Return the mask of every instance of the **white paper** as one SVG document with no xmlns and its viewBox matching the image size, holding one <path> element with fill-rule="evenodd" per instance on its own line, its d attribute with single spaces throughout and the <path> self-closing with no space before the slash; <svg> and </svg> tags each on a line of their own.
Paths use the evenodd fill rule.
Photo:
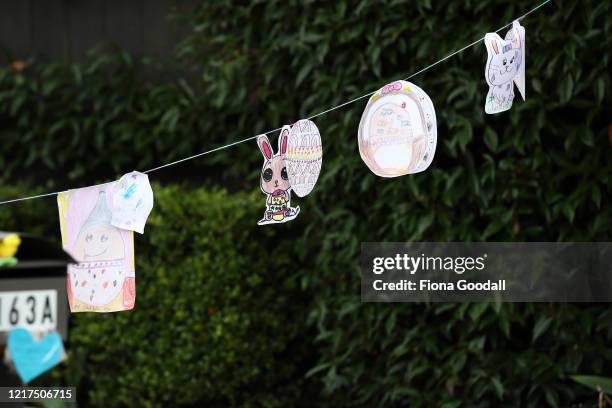
<svg viewBox="0 0 612 408">
<path fill-rule="evenodd" d="M 258 225 L 276 224 L 293 220 L 298 215 L 300 210 L 299 206 L 295 207 L 291 207 L 291 186 L 286 169 L 285 156 L 288 148 L 289 126 L 284 126 L 281 131 L 278 144 L 278 150 L 275 155 L 266 134 L 258 136 L 257 141 L 259 147 L 262 153 L 264 160 L 261 173 L 260 184 L 261 191 L 266 195 L 266 209 L 262 219 L 258 221 Z"/>
<path fill-rule="evenodd" d="M 512 29 L 507 33 L 505 39 L 513 44 L 514 47 L 518 47 L 521 52 L 521 63 L 519 68 L 517 74 L 514 79 L 514 82 L 519 90 L 524 101 L 526 99 L 525 82 L 526 53 L 525 42 L 525 30 L 518 21 L 514 21 Z"/>
<path fill-rule="evenodd" d="M 290 184 L 292 189 L 299 197 L 303 197 L 309 194 L 313 189 L 319 176 L 322 164 L 322 145 L 320 133 L 314 122 L 307 120 L 300 120 L 293 125 L 289 131 L 288 148 L 286 154 L 285 161 Z"/>
<path fill-rule="evenodd" d="M 419 87 L 407 81 L 397 81 L 383 87 L 370 98 L 361 118 L 358 133 L 358 142 L 360 154 L 363 160 L 373 173 L 381 177 L 396 177 L 408 174 L 417 173 L 426 170 L 432 162 L 435 152 L 437 141 L 437 128 L 435 110 L 432 102 L 428 95 Z"/>
<path fill-rule="evenodd" d="M 488 54 L 487 63 L 485 69 L 485 78 L 489 88 L 485 103 L 485 113 L 492 114 L 502 112 L 511 109 L 514 97 L 514 84 L 515 82 L 524 100 L 525 98 L 525 31 L 518 21 L 514 21 L 511 29 L 503 40 L 497 33 L 487 33 L 485 37 L 485 44 Z"/>
<path fill-rule="evenodd" d="M 116 182 L 61 192 L 57 197 L 63 248 L 79 263 L 67 265 L 67 293 L 71 312 L 110 312 L 130 310 L 134 307 L 136 298 L 133 232 L 111 226 L 112 210 L 111 192 Z"/>
<path fill-rule="evenodd" d="M 112 192 L 112 199 L 113 207 L 111 225 L 121 229 L 135 231 L 143 235 L 145 225 L 148 217 L 153 207 L 154 196 L 147 175 L 134 171 L 123 176 L 114 186 Z"/>
</svg>

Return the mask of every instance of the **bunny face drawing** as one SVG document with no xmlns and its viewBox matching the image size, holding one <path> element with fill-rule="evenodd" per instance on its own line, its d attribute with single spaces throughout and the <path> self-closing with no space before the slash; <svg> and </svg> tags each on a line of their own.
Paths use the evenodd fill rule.
<svg viewBox="0 0 612 408">
<path fill-rule="evenodd" d="M 299 212 L 299 206 L 294 208 L 290 206 L 291 188 L 285 164 L 285 156 L 288 145 L 289 126 L 285 126 L 281 131 L 278 146 L 278 152 L 274 154 L 270 143 L 266 135 L 261 135 L 257 138 L 257 142 L 264 158 L 264 162 L 261 175 L 260 183 L 261 191 L 267 196 L 266 205 L 266 209 L 263 219 L 258 222 L 259 226 L 274 223 L 281 223 L 289 221 L 295 218 Z"/>
<path fill-rule="evenodd" d="M 521 61 L 521 54 L 519 50 L 512 47 L 512 45 L 501 41 L 501 37 L 499 40 L 495 39 L 490 39 L 490 46 L 493 52 L 493 56 L 487 68 L 487 81 L 490 85 L 499 86 L 511 82 L 517 74 Z"/>
</svg>

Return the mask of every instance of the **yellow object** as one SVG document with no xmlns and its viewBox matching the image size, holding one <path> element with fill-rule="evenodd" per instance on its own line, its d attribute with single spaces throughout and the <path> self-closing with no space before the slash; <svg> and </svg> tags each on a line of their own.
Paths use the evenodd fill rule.
<svg viewBox="0 0 612 408">
<path fill-rule="evenodd" d="M 274 205 L 282 205 L 286 203 L 286 200 L 284 196 L 277 196 L 271 198 L 271 204 Z"/>
<path fill-rule="evenodd" d="M 11 257 L 15 255 L 21 242 L 20 237 L 16 234 L 8 234 L 8 235 L 4 237 L 0 243 L 0 257 Z"/>
</svg>

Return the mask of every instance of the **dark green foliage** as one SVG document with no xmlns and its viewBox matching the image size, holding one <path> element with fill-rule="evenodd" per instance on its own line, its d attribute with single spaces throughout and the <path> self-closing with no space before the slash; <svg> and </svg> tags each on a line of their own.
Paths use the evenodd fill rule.
<svg viewBox="0 0 612 408">
<path fill-rule="evenodd" d="M 189 190 L 184 187 L 162 187 L 155 185 L 155 208 L 148 221 L 145 235 L 135 236 L 137 297 L 136 307 L 132 312 L 104 314 L 86 313 L 73 315 L 73 328 L 70 334 L 71 359 L 68 365 L 69 378 L 80 378 L 79 388 L 88 403 L 98 406 L 117 406 L 179 405 L 197 402 L 225 406 L 251 400 L 263 405 L 283 405 L 297 397 L 302 374 L 295 372 L 301 360 L 301 346 L 287 350 L 288 344 L 304 333 L 305 312 L 293 276 L 298 272 L 290 265 L 288 248 L 292 243 L 282 238 L 280 231 L 258 228 L 254 214 L 262 212 L 259 194 L 238 193 L 231 196 L 222 191 Z M 54 208 L 45 208 L 45 214 L 55 219 Z M 8 212 L 2 207 L 0 214 L 4 219 Z M 262 250 L 261 240 L 269 244 Z"/>
<path fill-rule="evenodd" d="M 601 393 L 612 394 L 612 379 L 610 378 L 595 376 L 573 376 L 572 379 L 576 381 Z"/>
<path fill-rule="evenodd" d="M 261 200 L 257 195 L 241 193 L 230 196 L 223 192 L 190 191 L 179 187 L 156 188 L 156 209 L 149 220 L 146 234 L 136 239 L 137 263 L 137 307 L 133 312 L 104 315 L 81 314 L 76 317 L 71 339 L 74 351 L 86 353 L 84 381 L 89 384 L 89 397 L 98 406 L 156 404 L 216 403 L 222 406 L 252 399 L 275 405 L 288 402 L 298 389 L 298 383 L 287 385 L 284 379 L 296 376 L 295 369 L 301 356 L 297 355 L 288 360 L 283 358 L 287 345 L 298 332 L 301 311 L 291 302 L 296 293 L 286 247 L 290 244 L 272 230 L 261 232 L 252 214 L 260 212 Z M 279 241 L 272 251 L 261 252 L 261 239 L 271 242 Z M 284 388 L 287 392 L 277 396 L 277 388 Z"/>
<path fill-rule="evenodd" d="M 51 196 L 44 199 L 32 200 L 0 207 L 0 231 L 17 231 L 31 233 L 45 238 L 58 243 L 62 240 L 58 233 L 59 229 L 59 218 L 50 216 L 57 207 L 56 196 Z M 22 183 L 9 183 L 0 177 L 0 196 L 2 200 L 7 199 L 12 199 L 28 195 L 34 195 L 44 193 L 40 190 L 35 190 L 28 188 Z"/>
<path fill-rule="evenodd" d="M 186 128 L 192 127 L 193 121 L 181 114 L 181 110 L 190 100 L 182 84 L 148 87 L 138 78 L 135 67 L 128 54 L 119 53 L 98 55 L 88 66 L 66 66 L 61 64 L 35 65 L 19 72 L 11 66 L 0 69 L 0 115 L 4 123 L 1 129 L 3 146 L 0 162 L 5 177 L 20 174 L 22 178 L 47 181 L 47 185 L 53 187 L 66 185 L 66 180 L 90 180 L 94 177 L 109 177 L 121 171 L 188 154 L 198 147 L 197 139 L 178 138 L 177 135 L 186 133 Z"/>
<path fill-rule="evenodd" d="M 573 241 L 610 240 L 612 149 L 608 135 L 612 100 L 609 53 L 612 45 L 611 1 L 553 1 L 521 22 L 527 29 L 527 102 L 517 97 L 512 111 L 492 116 L 484 115 L 486 51 L 482 43 L 412 79 L 430 95 L 437 110 L 439 146 L 432 167 L 425 173 L 393 179 L 376 178 L 360 160 L 356 144 L 357 127 L 365 99 L 316 120 L 324 141 L 324 161 L 320 181 L 309 198 L 298 200 L 302 212 L 292 227 L 290 255 L 300 261 L 285 272 L 300 283 L 305 299 L 290 304 L 310 316 L 307 322 L 295 319 L 299 331 L 316 330 L 316 339 L 302 339 L 313 357 L 305 370 L 286 377 L 294 384 L 309 370 L 308 379 L 321 387 L 316 400 L 336 406 L 492 406 L 566 406 L 574 402 L 592 402 L 592 394 L 569 379 L 574 374 L 608 375 L 612 367 L 612 316 L 607 305 L 364 305 L 359 302 L 358 250 L 362 241 L 438 240 L 443 241 Z M 124 57 L 112 65 L 56 68 L 58 72 L 45 78 L 43 67 L 35 65 L 18 75 L 6 68 L 0 74 L 0 115 L 4 148 L 0 157 L 6 175 L 23 170 L 30 179 L 41 178 L 33 169 L 66 170 L 73 183 L 114 176 L 120 169 L 144 168 L 253 135 L 312 114 L 406 76 L 507 23 L 537 4 L 533 1 L 435 2 L 424 1 L 251 2 L 206 2 L 190 17 L 194 32 L 177 47 L 182 66 L 199 73 L 195 81 L 153 85 L 139 80 Z M 169 212 L 163 226 L 151 228 L 137 243 L 139 261 L 138 312 L 97 318 L 115 321 L 103 330 L 126 331 L 129 343 L 141 330 L 150 334 L 149 320 L 133 316 L 152 313 L 147 293 L 164 289 L 143 280 L 168 276 L 168 269 L 197 270 L 197 280 L 209 272 L 187 260 L 174 266 L 176 253 L 164 247 L 184 223 L 206 223 L 206 228 L 224 228 L 206 211 L 186 221 L 183 211 Z M 154 338 L 149 340 L 151 348 L 124 361 L 111 355 L 95 326 L 78 319 L 76 331 L 82 338 L 96 332 L 89 344 L 105 362 L 86 375 L 139 379 L 131 384 L 99 381 L 90 391 L 98 403 L 107 395 L 157 395 L 158 390 L 144 387 L 165 382 L 163 362 L 181 375 L 178 356 L 167 357 L 158 352 Z M 190 170 L 189 177 L 236 190 L 255 189 L 262 159 L 253 142 L 195 160 L 172 171 Z M 237 406 L 266 398 L 242 393 L 249 381 L 267 384 L 268 376 L 241 372 L 246 378 L 213 377 L 224 384 L 214 397 L 234 396 Z M 258 255 L 274 246 L 267 228 L 249 231 L 254 248 L 243 256 L 256 274 L 267 277 Z M 185 353 L 202 362 L 229 346 L 197 351 L 187 341 Z M 127 363 L 141 364 L 145 357 L 162 358 L 153 373 L 145 374 Z M 251 329 L 250 335 L 269 339 L 269 354 L 277 351 L 271 329 Z M 263 197 L 256 206 L 240 208 L 250 224 L 261 215 Z M 209 265 L 219 265 L 218 252 L 205 245 Z M 284 309 L 283 299 L 267 298 L 270 309 Z M 260 294 L 245 283 L 243 291 L 258 301 Z M 181 324 L 178 316 L 164 315 L 168 326 Z M 286 292 L 277 280 L 270 289 L 277 296 Z M 58 82 L 45 100 L 44 87 L 50 80 Z M 277 327 L 279 315 L 266 315 L 271 328 Z M 293 355 L 287 356 L 282 371 L 293 369 Z M 223 248 L 233 252 L 238 244 L 234 238 Z M 195 224 L 193 234 L 206 234 L 205 228 Z M 197 297 L 216 296 L 204 287 Z M 242 336 L 232 346 L 242 351 Z M 296 399 L 313 401 L 311 392 Z M 225 234 L 241 234 L 233 225 Z M 75 158 L 91 152 L 88 162 Z M 199 378 L 204 389 L 212 379 Z M 165 169 L 150 177 L 167 177 Z M 250 368 L 264 370 L 254 360 Z M 189 331 L 174 333 L 193 338 Z M 284 397 L 286 388 L 273 394 Z M 193 398 L 208 398 L 194 391 Z"/>
</svg>

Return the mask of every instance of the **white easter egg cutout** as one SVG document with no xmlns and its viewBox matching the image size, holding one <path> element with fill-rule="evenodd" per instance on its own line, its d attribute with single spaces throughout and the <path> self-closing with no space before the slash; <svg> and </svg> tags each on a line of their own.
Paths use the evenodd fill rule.
<svg viewBox="0 0 612 408">
<path fill-rule="evenodd" d="M 153 207 L 154 198 L 147 174 L 140 173 L 134 170 L 133 172 L 123 175 L 119 181 L 114 184 L 112 191 L 112 197 L 113 207 L 111 225 L 121 229 L 135 231 L 143 235 L 145 225 L 148 217 Z"/>
<path fill-rule="evenodd" d="M 300 120 L 291 127 L 289 134 L 287 151 L 285 157 L 285 162 L 289 180 L 292 189 L 299 197 L 303 197 L 309 194 L 313 189 L 319 176 L 322 164 L 322 145 L 320 133 L 314 122 L 307 120 Z"/>
<path fill-rule="evenodd" d="M 432 162 L 435 152 L 437 140 L 437 129 L 435 111 L 432 101 L 426 93 L 419 87 L 407 81 L 396 81 L 381 88 L 370 98 L 361 118 L 358 133 L 358 144 L 361 157 L 372 172 L 381 177 L 396 177 L 408 174 L 417 173 L 426 170 Z"/>
</svg>

